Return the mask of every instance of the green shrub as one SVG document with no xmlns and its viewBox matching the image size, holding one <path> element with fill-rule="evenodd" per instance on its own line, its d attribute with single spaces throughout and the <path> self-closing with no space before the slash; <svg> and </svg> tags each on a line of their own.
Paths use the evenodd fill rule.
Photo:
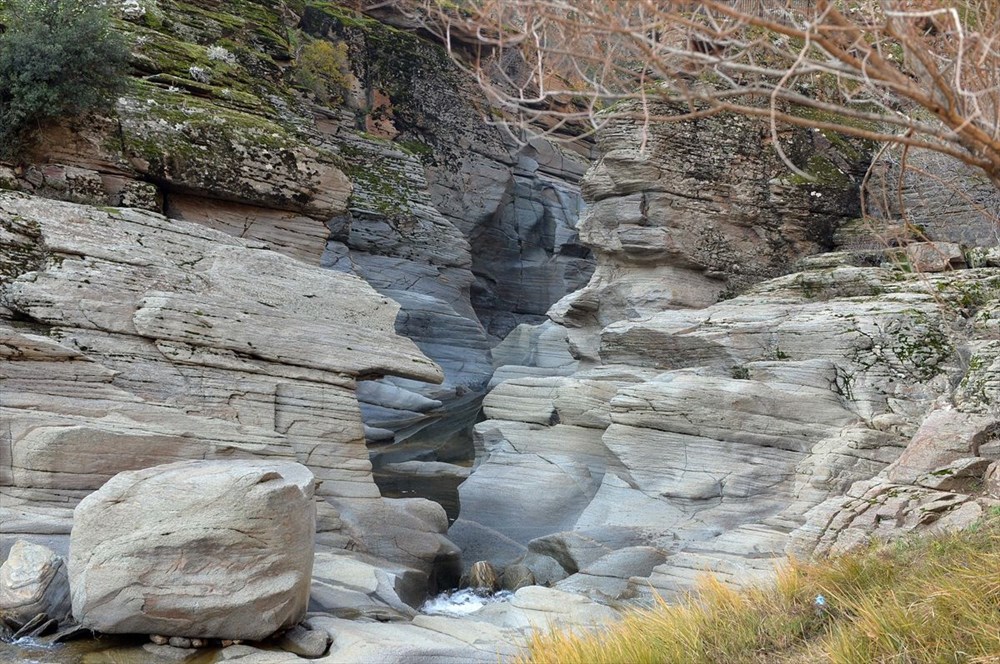
<svg viewBox="0 0 1000 664">
<path fill-rule="evenodd" d="M 322 102 L 340 101 L 344 91 L 349 87 L 350 73 L 348 53 L 346 44 L 342 42 L 335 45 L 327 41 L 319 40 L 310 42 L 301 48 L 296 61 L 295 80 L 296 84 L 310 91 Z"/>
<path fill-rule="evenodd" d="M 33 130 L 46 120 L 74 115 L 101 108 L 125 85 L 128 50 L 123 36 L 114 30 L 105 3 L 92 0 L 10 0 L 0 3 L 5 30 L 0 35 L 0 157 L 11 158 L 23 149 Z"/>
</svg>

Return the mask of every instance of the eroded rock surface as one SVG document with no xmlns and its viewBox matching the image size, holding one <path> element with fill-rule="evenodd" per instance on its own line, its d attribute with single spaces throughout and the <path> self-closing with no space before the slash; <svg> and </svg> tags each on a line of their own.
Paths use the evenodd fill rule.
<svg viewBox="0 0 1000 664">
<path fill-rule="evenodd" d="M 157 634 L 172 637 L 260 640 L 301 621 L 307 609 L 312 575 L 315 531 L 314 476 L 305 466 L 290 462 L 234 461 L 186 461 L 118 474 L 75 507 L 69 565 L 74 617 L 83 626 L 102 633 Z"/>
<path fill-rule="evenodd" d="M 44 614 L 58 621 L 64 620 L 70 613 L 69 581 L 65 559 L 46 547 L 19 540 L 13 545 L 7 558 L 0 568 L 0 617 L 23 626 L 39 614 Z"/>
<path fill-rule="evenodd" d="M 0 223 L 15 230 L 2 236 L 3 255 L 13 259 L 2 283 L 0 414 L 10 438 L 0 454 L 2 540 L 8 548 L 17 536 L 45 543 L 65 553 L 74 505 L 117 473 L 187 459 L 259 459 L 300 461 L 319 479 L 317 493 L 322 499 L 317 539 L 323 546 L 367 553 L 389 569 L 405 568 L 414 576 L 407 600 L 418 603 L 429 576 L 458 554 L 444 536 L 448 523 L 440 506 L 416 499 L 400 502 L 383 500 L 373 481 L 355 389 L 357 378 L 391 374 L 439 382 L 441 370 L 394 330 L 398 306 L 355 277 L 315 268 L 215 230 L 137 210 L 106 210 L 9 193 L 0 195 Z"/>
<path fill-rule="evenodd" d="M 504 361 L 483 406 L 488 419 L 476 427 L 478 458 L 473 474 L 460 488 L 463 512 L 450 531 L 457 543 L 499 564 L 521 561 L 539 579 L 607 602 L 686 590 L 707 569 L 737 584 L 770 575 L 785 555 L 839 552 L 878 536 L 969 524 L 996 500 L 987 493 L 996 451 L 995 321 L 1000 275 L 987 248 L 967 253 L 957 244 L 900 233 L 890 244 L 860 244 L 869 228 L 855 220 L 858 152 L 813 132 L 810 165 L 826 164 L 814 183 L 781 175 L 765 151 L 754 150 L 753 121 L 721 117 L 711 121 L 651 128 L 647 151 L 639 151 L 634 125 L 620 121 L 600 138 L 606 153 L 583 180 L 590 203 L 580 234 L 598 255 L 598 268 L 589 285 L 554 305 L 546 325 L 521 329 L 500 347 Z"/>
</svg>

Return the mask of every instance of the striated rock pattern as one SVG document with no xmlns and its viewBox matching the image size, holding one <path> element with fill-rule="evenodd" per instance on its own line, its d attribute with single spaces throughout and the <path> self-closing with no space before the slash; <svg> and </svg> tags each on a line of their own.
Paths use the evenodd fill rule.
<svg viewBox="0 0 1000 664">
<path fill-rule="evenodd" d="M 866 225 L 855 221 L 858 152 L 842 141 L 785 133 L 792 146 L 810 144 L 816 182 L 800 182 L 778 172 L 769 150 L 758 148 L 754 121 L 720 117 L 705 121 L 650 128 L 650 146 L 640 152 L 635 126 L 620 121 L 600 139 L 606 155 L 587 174 L 583 187 L 590 200 L 580 236 L 598 255 L 598 268 L 588 286 L 553 306 L 546 325 L 520 329 L 498 349 L 501 363 L 483 408 L 488 420 L 476 426 L 477 466 L 460 490 L 462 512 L 449 533 L 461 547 L 497 564 L 522 563 L 540 580 L 608 602 L 686 590 L 705 569 L 740 584 L 769 574 L 785 555 L 839 552 L 877 536 L 968 524 L 997 501 L 988 488 L 996 475 L 996 313 L 1000 277 L 992 250 L 965 251 L 946 231 L 958 222 L 940 219 L 941 237 L 900 234 L 891 243 L 865 244 Z"/>
<path fill-rule="evenodd" d="M 39 614 L 44 614 L 60 622 L 70 614 L 70 592 L 66 560 L 46 547 L 21 540 L 13 545 L 7 558 L 0 568 L 0 617 L 23 626 Z"/>
<path fill-rule="evenodd" d="M 132 43 L 134 83 L 110 117 L 94 117 L 45 128 L 33 153 L 18 164 L 0 164 L 0 187 L 92 205 L 136 207 L 199 223 L 310 263 L 355 274 L 404 307 L 396 328 L 444 369 L 445 380 L 433 389 L 418 381 L 390 380 L 359 390 L 367 440 L 373 443 L 414 442 L 391 451 L 390 462 L 422 456 L 412 450 L 440 448 L 441 460 L 471 457 L 468 438 L 491 373 L 490 346 L 521 321 L 540 322 L 551 303 L 587 282 L 594 261 L 577 240 L 576 222 L 581 206 L 579 182 L 587 160 L 544 139 L 517 142 L 483 119 L 488 105 L 479 89 L 453 65 L 442 48 L 412 33 L 360 15 L 336 2 L 266 8 L 254 3 L 208 3 L 194 11 L 189 4 L 166 0 L 147 10 L 124 12 L 122 26 Z M 344 53 L 326 95 L 307 94 L 300 79 L 299 48 L 315 39 L 330 41 Z"/>
<path fill-rule="evenodd" d="M 313 537 L 315 530 L 314 477 L 304 465 L 288 462 L 233 461 L 188 461 L 120 473 L 76 506 L 71 542 L 69 568 L 74 617 L 84 627 L 105 633 L 156 634 L 171 637 L 260 640 L 303 619 L 308 603 L 313 563 Z"/>
<path fill-rule="evenodd" d="M 761 120 L 720 115 L 690 122 L 654 124 L 645 128 L 639 121 L 622 119 L 611 123 L 598 135 L 601 158 L 588 173 L 582 187 L 589 206 L 580 226 L 580 238 L 597 256 L 597 270 L 586 287 L 567 296 L 552 308 L 549 317 L 569 329 L 574 355 L 591 362 L 599 361 L 595 344 L 601 328 L 613 322 L 677 308 L 701 308 L 745 290 L 749 285 L 787 272 L 795 259 L 832 247 L 832 231 L 840 221 L 859 216 L 857 187 L 867 163 L 858 148 L 838 138 L 834 143 L 821 133 L 787 127 L 779 134 L 791 157 L 816 179 L 812 182 L 793 176 L 768 145 L 769 129 Z M 669 115 L 670 109 L 653 109 Z"/>
<path fill-rule="evenodd" d="M 414 379 L 441 381 L 441 369 L 393 331 L 399 306 L 356 277 L 318 269 L 203 226 L 131 209 L 106 210 L 7 193 L 0 195 L 1 254 L 8 258 L 0 291 L 3 319 L 0 323 L 0 415 L 6 440 L 0 448 L 0 538 L 6 550 L 17 536 L 44 542 L 64 553 L 74 505 L 117 473 L 187 459 L 262 459 L 300 461 L 315 474 L 322 499 L 317 538 L 322 546 L 368 552 L 394 570 L 404 566 L 417 576 L 408 598 L 417 603 L 435 567 L 446 567 L 458 552 L 443 536 L 448 522 L 441 507 L 423 500 L 385 501 L 373 481 L 355 389 L 357 379 L 392 373 Z"/>
</svg>

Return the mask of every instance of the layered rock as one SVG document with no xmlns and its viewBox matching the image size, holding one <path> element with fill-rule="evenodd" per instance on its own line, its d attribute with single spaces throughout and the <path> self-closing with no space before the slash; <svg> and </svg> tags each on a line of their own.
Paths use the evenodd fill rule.
<svg viewBox="0 0 1000 664">
<path fill-rule="evenodd" d="M 599 361 L 595 344 L 601 328 L 615 321 L 680 308 L 701 308 L 713 303 L 721 296 L 730 297 L 754 283 L 787 272 L 790 263 L 802 256 L 830 248 L 832 231 L 840 221 L 858 216 L 857 186 L 866 165 L 862 152 L 839 138 L 833 142 L 822 133 L 785 127 L 778 133 L 791 158 L 815 179 L 793 177 L 766 141 L 770 130 L 759 120 L 723 114 L 690 122 L 644 124 L 640 121 L 622 119 L 611 123 L 598 135 L 601 158 L 588 173 L 582 188 L 589 206 L 580 226 L 581 241 L 595 252 L 599 266 L 586 287 L 566 297 L 550 311 L 551 318 L 569 329 L 575 354 L 591 362 Z M 655 108 L 651 112 L 670 115 L 671 108 Z"/>
<path fill-rule="evenodd" d="M 153 634 L 167 636 L 259 640 L 298 623 L 307 611 L 313 565 L 313 539 L 316 526 L 313 474 L 302 465 L 289 462 L 234 461 L 187 461 L 120 473 L 82 501 L 75 509 L 69 566 L 74 616 L 82 626 L 104 633 Z"/>
<path fill-rule="evenodd" d="M 520 560 L 540 579 L 605 601 L 687 589 L 705 569 L 739 583 L 770 574 L 784 555 L 841 551 L 871 537 L 971 522 L 994 500 L 977 492 L 991 477 L 996 389 L 990 373 L 997 357 L 991 329 L 1000 280 L 990 251 L 975 252 L 906 230 L 890 244 L 858 244 L 868 229 L 855 220 L 858 156 L 851 146 L 816 133 L 783 133 L 792 146 L 812 146 L 796 156 L 818 179 L 812 182 L 782 175 L 770 151 L 758 145 L 754 120 L 720 118 L 651 129 L 648 150 L 638 150 L 637 126 L 627 121 L 613 123 L 601 141 L 607 153 L 585 178 L 584 190 L 592 200 L 580 231 L 599 258 L 591 284 L 551 308 L 551 324 L 519 331 L 502 349 L 513 366 L 501 367 L 484 409 L 489 419 L 476 427 L 480 453 L 472 477 L 461 486 L 462 514 L 450 532 L 458 543 L 499 564 Z"/>
<path fill-rule="evenodd" d="M 457 554 L 443 535 L 448 523 L 440 506 L 422 501 L 383 501 L 373 481 L 355 389 L 357 379 L 388 373 L 439 382 L 442 371 L 393 330 L 399 306 L 355 277 L 314 268 L 217 231 L 138 210 L 106 210 L 9 193 L 0 195 L 4 268 L 0 415 L 9 438 L 0 455 L 2 534 L 6 547 L 22 535 L 65 551 L 73 506 L 116 473 L 186 459 L 250 459 L 297 460 L 310 468 L 320 482 L 316 493 L 328 502 L 320 513 L 318 538 L 324 546 L 373 552 L 390 568 L 412 569 L 425 590 L 427 576 Z M 411 590 L 410 601 L 419 601 L 419 592 Z"/>
<path fill-rule="evenodd" d="M 522 319 L 538 321 L 551 303 L 586 282 L 592 262 L 576 241 L 575 223 L 580 204 L 578 181 L 586 160 L 539 138 L 520 145 L 483 119 L 485 101 L 473 82 L 454 66 L 440 46 L 332 3 L 305 3 L 296 11 L 217 3 L 194 10 L 169 0 L 147 10 L 124 12 L 122 25 L 132 43 L 135 84 L 119 101 L 113 114 L 46 128 L 23 164 L 0 164 L 0 186 L 82 203 L 145 208 L 263 243 L 268 247 L 307 262 L 355 274 L 404 306 L 397 327 L 445 370 L 445 381 L 433 389 L 418 381 L 392 380 L 359 390 L 368 439 L 375 444 L 414 440 L 414 445 L 392 451 L 396 461 L 421 456 L 415 449 L 439 448 L 443 460 L 470 456 L 469 431 L 491 372 L 490 345 Z M 298 48 L 315 38 L 334 43 L 342 54 L 330 96 L 312 96 L 299 89 Z"/>
<path fill-rule="evenodd" d="M 65 559 L 46 547 L 19 540 L 11 548 L 8 557 L 0 567 L 0 618 L 23 626 L 40 614 L 44 614 L 59 622 L 70 614 L 70 602 L 68 573 Z"/>
</svg>

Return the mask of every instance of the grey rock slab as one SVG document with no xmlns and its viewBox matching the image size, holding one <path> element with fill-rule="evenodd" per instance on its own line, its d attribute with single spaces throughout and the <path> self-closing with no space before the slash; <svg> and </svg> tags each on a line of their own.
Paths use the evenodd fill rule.
<svg viewBox="0 0 1000 664">
<path fill-rule="evenodd" d="M 280 636 L 277 646 L 286 651 L 306 658 L 313 659 L 323 656 L 327 651 L 332 639 L 326 631 L 309 629 L 301 625 L 297 625 Z"/>
<path fill-rule="evenodd" d="M 517 590 L 509 603 L 497 603 L 486 606 L 476 614 L 478 619 L 502 627 L 518 629 L 584 628 L 595 628 L 615 621 L 620 618 L 620 614 L 607 606 L 593 601 L 581 595 L 541 586 L 528 586 Z"/>
<path fill-rule="evenodd" d="M 330 653 L 319 661 L 342 664 L 352 664 L 358 662 L 378 662 L 382 664 L 492 664 L 512 657 L 519 652 L 518 643 L 520 639 L 517 633 L 478 621 L 471 621 L 428 616 L 420 616 L 411 623 L 356 622 L 326 617 L 315 617 L 309 620 L 314 629 L 326 629 L 334 638 Z"/>
<path fill-rule="evenodd" d="M 262 639 L 301 620 L 306 610 L 313 564 L 313 538 L 315 531 L 314 478 L 305 467 L 292 463 L 253 461 L 189 461 L 120 474 L 76 506 L 69 564 L 74 617 L 84 626 L 106 633 L 138 633 L 226 639 Z"/>
</svg>

